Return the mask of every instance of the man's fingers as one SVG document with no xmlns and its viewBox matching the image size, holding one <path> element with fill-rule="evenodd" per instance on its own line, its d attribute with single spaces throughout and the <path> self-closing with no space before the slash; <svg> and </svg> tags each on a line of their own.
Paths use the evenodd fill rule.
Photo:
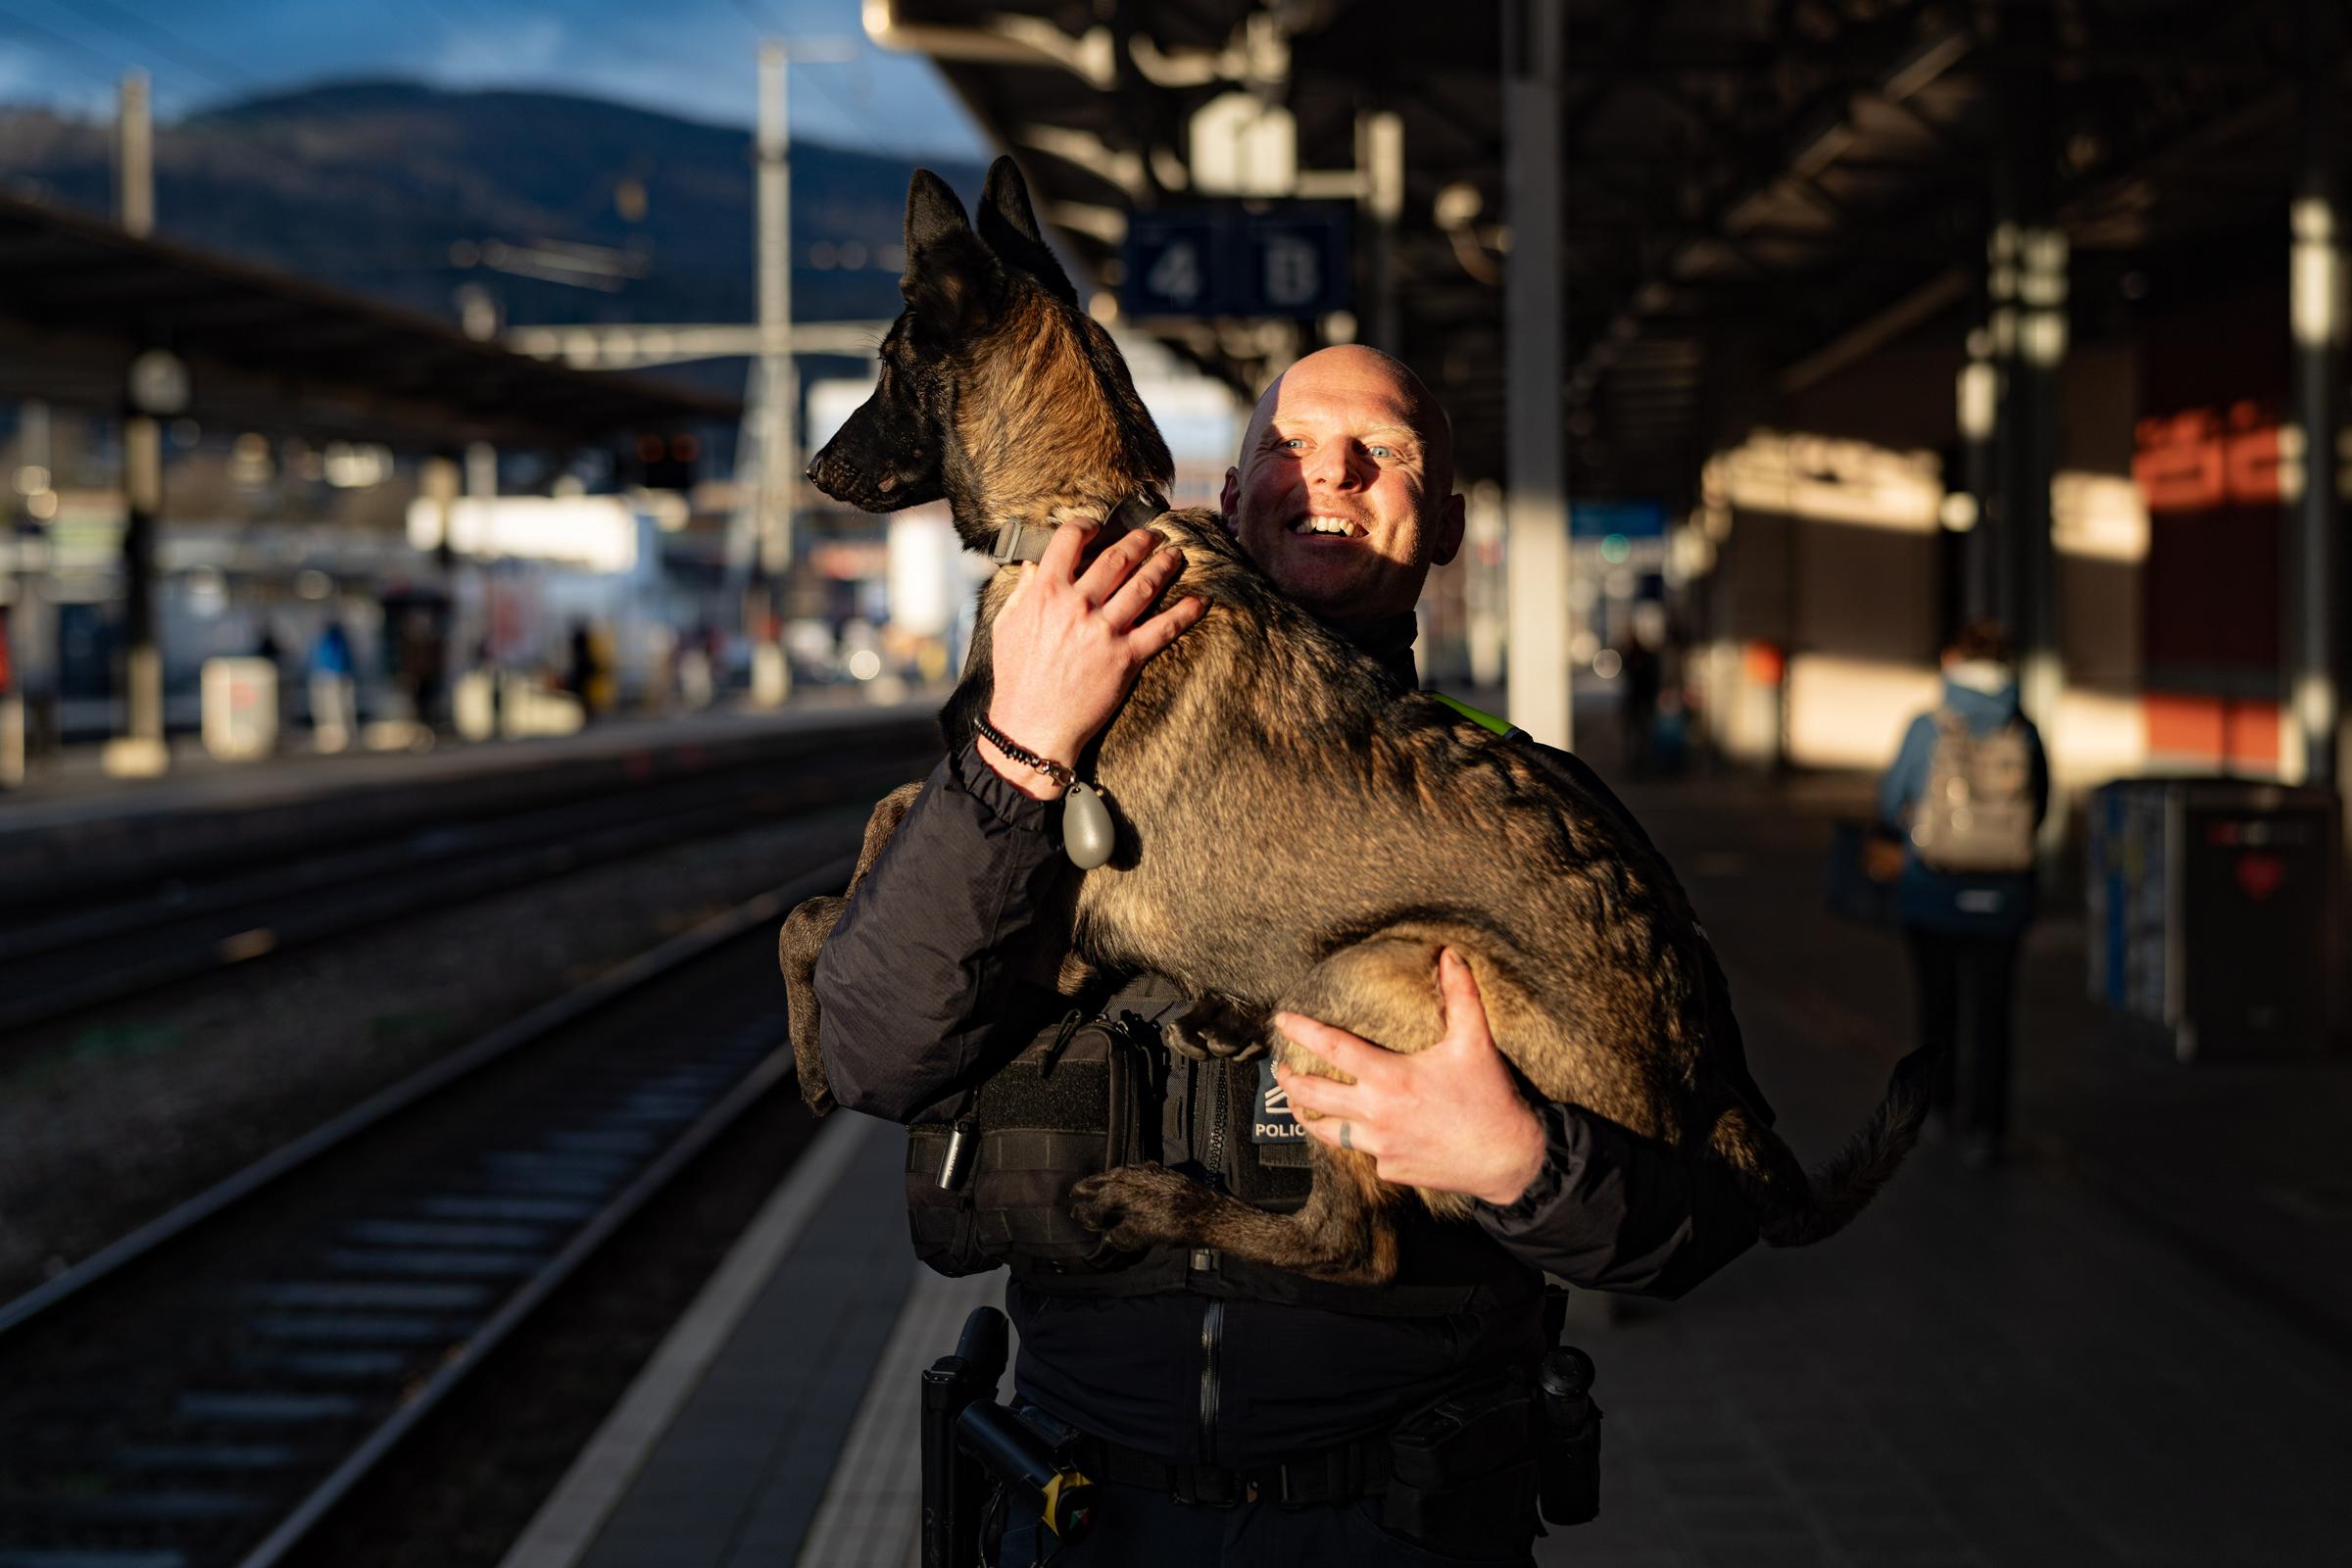
<svg viewBox="0 0 2352 1568">
<path fill-rule="evenodd" d="M 1477 980 L 1468 963 L 1452 948 L 1441 951 L 1439 981 L 1447 1039 L 1474 1038 L 1491 1042 L 1492 1037 Z"/>
<path fill-rule="evenodd" d="M 1179 551 L 1169 548 L 1155 551 L 1111 596 L 1103 606 L 1103 612 L 1113 626 L 1122 629 L 1132 626 L 1183 565 L 1183 557 Z"/>
<path fill-rule="evenodd" d="M 1348 1150 L 1372 1154 L 1377 1163 L 1378 1151 L 1368 1147 L 1365 1128 L 1361 1123 L 1332 1118 L 1302 1124 L 1308 1135 L 1336 1149 Z"/>
<path fill-rule="evenodd" d="M 1309 1017 L 1285 1011 L 1273 1014 L 1274 1028 L 1336 1068 L 1360 1081 L 1385 1069 L 1389 1053 L 1352 1034 Z"/>
<path fill-rule="evenodd" d="M 1278 1083 L 1284 1088 L 1295 1110 L 1303 1110 L 1318 1116 L 1338 1117 L 1360 1112 L 1355 1087 L 1301 1068 L 1280 1063 L 1274 1069 Z"/>
<path fill-rule="evenodd" d="M 1196 597 L 1188 597 L 1168 607 L 1159 613 L 1136 626 L 1128 635 L 1130 649 L 1139 660 L 1149 659 L 1169 645 L 1185 631 L 1200 620 L 1208 607 L 1205 600 Z"/>
<path fill-rule="evenodd" d="M 1105 547 L 1076 579 L 1076 587 L 1082 601 L 1091 607 L 1102 607 L 1160 543 L 1158 536 L 1148 529 L 1139 529 L 1122 536 Z"/>
<path fill-rule="evenodd" d="M 1069 582 L 1077 576 L 1079 562 L 1084 551 L 1100 532 L 1101 524 L 1096 519 L 1082 518 L 1067 521 L 1054 528 L 1038 563 L 1038 570 L 1058 583 Z"/>
</svg>

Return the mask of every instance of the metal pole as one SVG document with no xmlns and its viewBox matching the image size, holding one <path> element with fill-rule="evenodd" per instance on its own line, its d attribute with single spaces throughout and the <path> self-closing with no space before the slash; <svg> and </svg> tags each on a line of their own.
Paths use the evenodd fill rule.
<svg viewBox="0 0 2352 1568">
<path fill-rule="evenodd" d="M 1507 714 L 1511 722 L 1541 742 L 1567 749 L 1573 741 L 1572 683 L 1568 653 L 1570 565 L 1564 454 L 1560 83 L 1564 65 L 1563 9 L 1547 0 L 1504 0 L 1506 62 L 1504 108 L 1506 196 L 1512 242 L 1505 269 L 1506 470 L 1508 595 Z"/>
<path fill-rule="evenodd" d="M 122 776 L 153 776 L 167 769 L 162 656 L 157 636 L 154 597 L 155 531 L 161 504 L 163 456 L 161 422 L 153 413 L 127 408 L 122 426 L 122 475 L 126 516 L 121 549 L 124 596 L 122 679 L 126 710 L 123 731 L 106 748 L 102 763 L 108 772 Z M 119 85 L 117 216 L 123 229 L 136 236 L 150 233 L 154 222 L 152 129 L 147 76 L 136 70 L 126 73 Z"/>
<path fill-rule="evenodd" d="M 2049 741 L 2065 677 L 2058 635 L 2058 585 L 2050 504 L 2057 454 L 2056 380 L 2068 347 L 2067 307 L 2069 245 L 2054 217 L 2049 12 L 2040 3 L 2012 4 L 2002 13 L 2008 82 L 2004 154 L 1996 190 L 1996 220 L 1992 243 L 1993 348 L 2001 369 L 2001 505 L 1999 521 L 2006 557 L 2004 617 L 2019 657 L 2022 706 Z M 2053 808 L 2049 821 L 2060 825 L 2064 813 Z"/>
<path fill-rule="evenodd" d="M 793 558 L 791 503 L 798 468 L 794 425 L 797 407 L 797 377 L 791 350 L 791 276 L 788 51 L 782 41 L 763 42 L 759 55 L 760 105 L 758 138 L 758 300 L 761 346 L 761 417 L 760 462 L 760 566 L 772 583 L 785 571 Z"/>
<path fill-rule="evenodd" d="M 136 69 L 126 72 L 120 81 L 117 137 L 117 205 L 119 224 L 130 234 L 146 237 L 154 228 L 154 202 L 151 107 L 148 75 Z"/>
<path fill-rule="evenodd" d="M 1998 509 L 1995 432 L 2000 399 L 1999 370 L 1993 359 L 1991 332 L 1985 324 L 1972 325 L 1966 338 L 1968 361 L 1959 375 L 1957 389 L 1957 423 L 1963 446 L 1962 489 L 1971 517 L 1964 545 L 1963 616 L 1970 621 L 1992 618 L 1998 614 L 1998 529 L 1992 517 Z"/>
<path fill-rule="evenodd" d="M 1403 356 L 1396 249 L 1404 196 L 1404 149 L 1401 117 L 1392 111 L 1364 112 L 1357 117 L 1357 165 L 1362 186 L 1361 202 L 1369 232 L 1371 318 L 1370 343 L 1388 353 Z"/>
<path fill-rule="evenodd" d="M 2300 438 L 2300 493 L 2293 498 L 2296 531 L 2283 556 L 2287 570 L 2283 586 L 2292 732 L 2300 740 L 2302 782 L 2332 789 L 2337 773 L 2338 696 L 2334 619 L 2343 564 L 2336 541 L 2339 502 L 2337 485 L 2338 385 L 2343 372 L 2345 296 L 2333 93 L 2343 40 L 2335 0 L 2306 0 L 2303 11 L 2300 157 L 2290 219 L 2290 321 L 2294 353 L 2292 429 Z"/>
</svg>

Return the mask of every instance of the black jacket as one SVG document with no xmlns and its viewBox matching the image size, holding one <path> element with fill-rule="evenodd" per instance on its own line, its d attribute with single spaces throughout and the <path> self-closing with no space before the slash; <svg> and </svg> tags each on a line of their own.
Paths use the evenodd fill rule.
<svg viewBox="0 0 2352 1568">
<path fill-rule="evenodd" d="M 1381 1426 L 1479 1371 L 1529 1357 L 1544 1348 L 1532 1291 L 1507 1307 L 1437 1319 L 1341 1313 L 1252 1299 L 1212 1299 L 1184 1291 L 1102 1299 L 1044 1296 L 1014 1283 L 1007 1301 L 1021 1340 L 1015 1381 L 1023 1395 L 1085 1431 L 1179 1462 L 1253 1463 L 1317 1449 Z M 1057 808 L 1022 796 L 969 748 L 942 760 L 826 943 L 816 972 L 830 1089 L 844 1107 L 903 1122 L 919 1119 L 990 1074 L 1056 1012 L 1057 1000 L 1031 981 L 1050 902 L 1070 868 L 1059 847 Z M 1512 1258 L 1580 1286 L 1677 1297 L 1753 1244 L 1755 1222 L 1726 1174 L 1573 1105 L 1539 1106 L 1549 1144 L 1545 1167 L 1526 1194 L 1507 1208 L 1478 1204 L 1478 1224 Z M 1715 1043 L 1744 1090 L 1752 1091 L 1727 1006 Z M 1600 781 L 1572 757 L 1546 754 L 1592 794 L 1624 814 Z"/>
</svg>

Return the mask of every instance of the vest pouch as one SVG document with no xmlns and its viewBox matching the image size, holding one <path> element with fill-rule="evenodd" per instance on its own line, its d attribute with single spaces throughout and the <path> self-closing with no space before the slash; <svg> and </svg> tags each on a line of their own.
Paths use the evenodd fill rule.
<svg viewBox="0 0 2352 1568">
<path fill-rule="evenodd" d="M 1116 1024 L 1095 1020 L 1044 1034 L 981 1087 L 975 1108 L 976 1142 L 971 1179 L 974 1250 L 996 1262 L 1017 1262 L 1024 1272 L 1089 1273 L 1133 1257 L 1079 1222 L 1071 1212 L 1071 1192 L 1079 1180 L 1147 1156 L 1141 1124 L 1152 1073 L 1149 1053 Z"/>
<path fill-rule="evenodd" d="M 917 1258 L 934 1271 L 953 1278 L 989 1271 L 1001 1265 L 1002 1259 L 984 1252 L 977 1246 L 971 1180 L 968 1171 L 960 1185 L 942 1188 L 939 1177 L 956 1129 L 952 1123 L 924 1123 L 908 1125 L 905 1178 L 910 1236 Z"/>
<path fill-rule="evenodd" d="M 1408 1416 L 1391 1435 L 1391 1476 L 1380 1504 L 1383 1527 L 1411 1543 L 1436 1551 L 1472 1556 L 1524 1549 L 1537 1518 L 1538 1482 L 1531 1395 L 1524 1382 L 1512 1379 L 1480 1384 L 1446 1396 Z"/>
</svg>

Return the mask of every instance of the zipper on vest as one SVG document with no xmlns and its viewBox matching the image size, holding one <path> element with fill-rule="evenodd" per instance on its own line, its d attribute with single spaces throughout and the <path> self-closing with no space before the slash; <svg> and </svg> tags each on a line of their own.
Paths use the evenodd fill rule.
<svg viewBox="0 0 2352 1568">
<path fill-rule="evenodd" d="M 1202 1160 L 1211 1190 L 1224 1192 L 1226 1183 L 1223 1169 L 1229 1113 L 1227 1087 L 1228 1074 L 1222 1062 L 1209 1064 L 1206 1073 L 1210 1092 L 1207 1139 Z"/>
<path fill-rule="evenodd" d="M 1200 1464 L 1214 1463 L 1216 1450 L 1216 1425 L 1219 1402 L 1219 1359 L 1226 1302 L 1220 1298 L 1212 1298 L 1206 1302 L 1201 1330 L 1202 1366 L 1200 1402 Z"/>
</svg>

